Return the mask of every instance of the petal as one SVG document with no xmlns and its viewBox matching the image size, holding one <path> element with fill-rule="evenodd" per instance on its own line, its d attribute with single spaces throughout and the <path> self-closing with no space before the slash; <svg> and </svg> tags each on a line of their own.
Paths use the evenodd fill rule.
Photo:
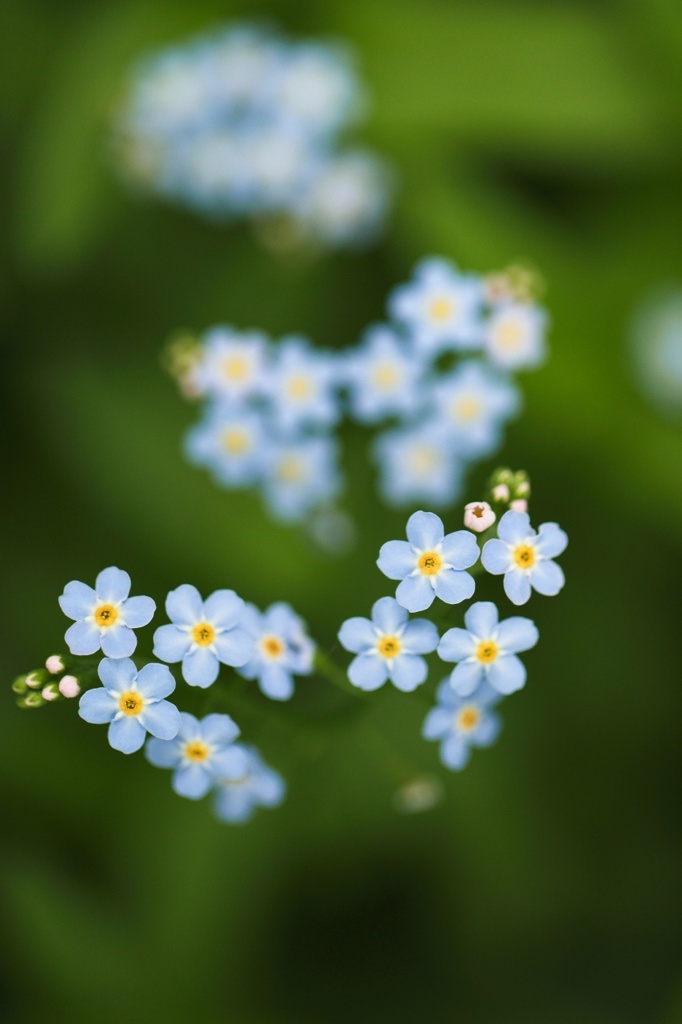
<svg viewBox="0 0 682 1024">
<path fill-rule="evenodd" d="M 115 567 L 109 567 L 99 573 L 96 579 L 95 590 L 99 601 L 106 603 L 113 603 L 125 601 L 130 593 L 131 581 L 128 573 Z"/>
<path fill-rule="evenodd" d="M 429 580 L 433 578 L 420 574 L 416 576 L 409 576 L 402 580 L 396 590 L 396 600 L 409 612 L 417 612 L 425 610 L 430 607 L 435 598 L 435 591 Z"/>
<path fill-rule="evenodd" d="M 243 787 L 238 788 L 225 786 L 219 789 L 214 807 L 215 813 L 219 820 L 235 824 L 239 824 L 248 820 L 253 814 L 254 809 L 251 794 Z"/>
<path fill-rule="evenodd" d="M 103 658 L 100 662 L 98 668 L 98 675 L 106 689 L 116 695 L 130 688 L 134 683 L 137 673 L 137 668 L 134 662 L 129 658 L 121 659 L 115 659 Z"/>
<path fill-rule="evenodd" d="M 259 676 L 259 687 L 264 694 L 272 699 L 279 700 L 285 700 L 290 699 L 294 692 L 294 683 L 290 672 L 289 672 L 280 665 L 267 665 Z"/>
<path fill-rule="evenodd" d="M 564 551 L 568 543 L 568 538 L 565 532 L 555 523 L 545 523 L 539 526 L 539 533 L 535 545 L 536 550 L 544 559 L 548 559 L 556 557 Z"/>
<path fill-rule="evenodd" d="M 471 567 L 478 559 L 480 552 L 475 536 L 470 531 L 462 530 L 447 535 L 444 540 L 441 552 L 444 560 L 452 565 L 456 569 L 461 570 Z"/>
<path fill-rule="evenodd" d="M 427 715 L 422 726 L 422 730 L 421 734 L 424 739 L 431 740 L 439 739 L 451 730 L 453 719 L 453 714 L 451 710 L 440 707 L 434 707 Z"/>
<path fill-rule="evenodd" d="M 414 547 L 422 550 L 433 549 L 444 540 L 444 529 L 442 521 L 439 516 L 431 512 L 417 511 L 408 519 L 406 531 L 409 542 Z"/>
<path fill-rule="evenodd" d="M 408 616 L 406 610 L 394 598 L 388 597 L 384 597 L 375 602 L 372 608 L 372 619 L 375 625 L 384 633 L 393 633 L 400 629 L 407 620 Z"/>
<path fill-rule="evenodd" d="M 173 663 L 180 661 L 188 651 L 192 642 L 189 634 L 172 624 L 168 624 L 159 627 L 155 630 L 153 640 L 153 652 L 154 656 L 166 662 Z"/>
<path fill-rule="evenodd" d="M 147 760 L 153 765 L 160 768 L 176 768 L 181 762 L 183 757 L 181 745 L 176 740 L 164 740 L 156 738 L 150 738 L 146 743 L 144 752 Z"/>
<path fill-rule="evenodd" d="M 182 625 L 192 625 L 199 621 L 203 618 L 203 604 L 200 594 L 194 586 L 187 584 L 183 584 L 168 593 L 165 604 L 166 611 L 172 622 Z"/>
<path fill-rule="evenodd" d="M 498 737 L 501 730 L 501 721 L 498 715 L 489 713 L 484 716 L 475 731 L 471 736 L 472 743 L 479 747 L 487 747 L 494 743 Z"/>
<path fill-rule="evenodd" d="M 276 806 L 282 802 L 286 792 L 286 784 L 280 775 L 273 770 L 264 766 L 258 775 L 256 788 L 259 801 L 263 806 L 271 807 Z"/>
<path fill-rule="evenodd" d="M 245 609 L 245 602 L 232 590 L 224 589 L 216 591 L 209 596 L 204 604 L 203 613 L 207 620 L 211 622 L 218 630 L 230 630 L 240 622 Z"/>
<path fill-rule="evenodd" d="M 512 564 L 512 556 L 509 546 L 503 541 L 496 539 L 491 539 L 485 543 L 481 556 L 481 561 L 487 572 L 496 575 L 506 572 Z"/>
<path fill-rule="evenodd" d="M 468 572 L 449 569 L 438 573 L 435 577 L 435 592 L 437 597 L 448 604 L 457 604 L 469 599 L 475 591 L 475 580 Z"/>
<path fill-rule="evenodd" d="M 510 601 L 517 605 L 525 604 L 529 599 L 531 595 L 531 584 L 528 572 L 524 570 L 511 569 L 505 574 L 503 583 L 505 592 Z"/>
<path fill-rule="evenodd" d="M 539 632 L 533 621 L 525 617 L 515 616 L 502 621 L 498 627 L 497 640 L 499 645 L 505 652 L 516 653 L 528 650 L 535 646 L 539 638 Z"/>
<path fill-rule="evenodd" d="M 441 639 L 437 649 L 438 655 L 442 660 L 450 662 L 460 662 L 473 656 L 476 649 L 476 642 L 469 631 L 458 627 L 454 627 L 447 630 Z"/>
<path fill-rule="evenodd" d="M 174 774 L 172 780 L 172 788 L 176 794 L 191 799 L 199 799 L 206 795 L 210 789 L 213 780 L 210 772 L 202 764 L 191 764 L 180 767 Z"/>
<path fill-rule="evenodd" d="M 466 661 L 458 664 L 451 674 L 449 682 L 452 689 L 459 696 L 468 696 L 475 692 L 485 675 L 485 670 L 479 661 Z"/>
<path fill-rule="evenodd" d="M 129 598 L 123 602 L 120 610 L 126 625 L 132 628 L 139 628 L 148 624 L 152 619 L 156 609 L 156 605 L 152 598 L 143 596 Z"/>
<path fill-rule="evenodd" d="M 217 752 L 211 757 L 211 766 L 215 775 L 227 779 L 236 779 L 244 777 L 249 772 L 249 762 L 248 757 L 244 749 L 238 745 L 234 744 L 225 749 Z"/>
<path fill-rule="evenodd" d="M 237 627 L 218 634 L 213 643 L 219 662 L 232 667 L 238 667 L 244 665 L 253 657 L 255 648 L 253 636 L 244 629 Z"/>
<path fill-rule="evenodd" d="M 465 615 L 465 623 L 469 631 L 478 639 L 488 639 L 492 637 L 496 630 L 499 616 L 497 606 L 492 602 L 481 601 L 474 604 L 469 608 Z"/>
<path fill-rule="evenodd" d="M 176 683 L 175 679 L 167 666 L 152 662 L 147 664 L 140 669 L 137 679 L 137 688 L 146 700 L 157 701 L 166 697 L 175 689 Z"/>
<path fill-rule="evenodd" d="M 410 654 L 424 654 L 433 652 L 438 647 L 439 635 L 436 626 L 428 620 L 417 619 L 408 622 L 401 637 L 401 641 Z"/>
<path fill-rule="evenodd" d="M 163 700 L 146 705 L 140 717 L 141 723 L 152 735 L 164 740 L 170 740 L 176 737 L 182 724 L 180 714 L 176 706 L 166 700 Z"/>
<path fill-rule="evenodd" d="M 508 544 L 513 545 L 517 544 L 535 535 L 535 531 L 531 528 L 529 514 L 525 513 L 508 510 L 501 518 L 498 524 L 497 534 L 499 538 Z"/>
<path fill-rule="evenodd" d="M 78 714 L 87 722 L 94 724 L 103 724 L 111 721 L 118 711 L 118 705 L 115 698 L 110 695 L 105 688 L 103 687 L 86 691 L 80 698 Z"/>
<path fill-rule="evenodd" d="M 230 744 L 240 735 L 240 730 L 230 715 L 215 713 L 204 717 L 200 724 L 200 730 L 201 738 L 206 742 L 210 744 L 225 745 Z"/>
<path fill-rule="evenodd" d="M 355 653 L 359 653 L 375 646 L 377 638 L 375 629 L 369 619 L 361 617 L 353 617 L 343 622 L 338 634 L 338 639 L 345 650 Z"/>
<path fill-rule="evenodd" d="M 201 723 L 196 717 L 186 712 L 180 712 L 181 724 L 176 739 L 178 741 L 190 742 L 199 739 L 204 739 Z"/>
<path fill-rule="evenodd" d="M 101 637 L 101 647 L 104 654 L 109 658 L 115 659 L 128 658 L 134 651 L 137 645 L 137 638 L 134 632 L 126 626 L 118 623 L 103 630 Z"/>
<path fill-rule="evenodd" d="M 498 656 L 488 667 L 487 678 L 489 685 L 503 695 L 508 695 L 522 688 L 526 681 L 526 668 L 515 654 Z"/>
<path fill-rule="evenodd" d="M 205 688 L 211 685 L 216 679 L 219 673 L 219 660 L 208 648 L 199 647 L 187 653 L 182 660 L 182 675 L 189 685 Z"/>
<path fill-rule="evenodd" d="M 76 620 L 85 618 L 97 603 L 97 595 L 92 588 L 78 581 L 72 581 L 65 586 L 63 593 L 57 600 L 61 609 L 69 618 Z"/>
<path fill-rule="evenodd" d="M 563 571 L 559 565 L 552 561 L 548 560 L 543 560 L 536 563 L 531 572 L 530 577 L 530 582 L 533 588 L 541 594 L 547 596 L 556 596 L 565 584 L 565 577 Z"/>
<path fill-rule="evenodd" d="M 391 579 L 400 580 L 411 573 L 415 567 L 417 561 L 417 557 L 414 550 L 410 544 L 404 541 L 394 540 L 383 544 L 376 564 L 384 575 Z"/>
<path fill-rule="evenodd" d="M 450 736 L 442 743 L 440 751 L 441 762 L 447 767 L 453 770 L 460 770 L 468 763 L 470 756 L 470 749 L 468 744 L 459 736 Z"/>
<path fill-rule="evenodd" d="M 141 748 L 144 742 L 146 733 L 144 728 L 136 717 L 124 716 L 111 722 L 108 731 L 108 741 L 113 748 L 123 753 L 128 754 L 135 752 Z"/>
<path fill-rule="evenodd" d="M 363 690 L 368 691 L 377 689 L 385 683 L 388 677 L 388 671 L 384 660 L 375 655 L 359 654 L 351 663 L 348 669 L 348 677 L 352 684 Z"/>
<path fill-rule="evenodd" d="M 389 678 L 398 689 L 404 692 L 410 692 L 414 690 L 426 679 L 428 672 L 426 661 L 421 657 L 413 655 L 401 655 L 394 661 Z"/>
<path fill-rule="evenodd" d="M 77 621 L 68 628 L 65 634 L 65 640 L 72 654 L 82 656 L 94 654 L 101 646 L 100 633 L 95 624 L 82 621 Z"/>
</svg>

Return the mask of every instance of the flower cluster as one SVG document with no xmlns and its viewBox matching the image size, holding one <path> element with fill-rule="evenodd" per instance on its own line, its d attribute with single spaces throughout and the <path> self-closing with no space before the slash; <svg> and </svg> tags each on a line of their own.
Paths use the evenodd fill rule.
<svg viewBox="0 0 682 1024">
<path fill-rule="evenodd" d="M 339 135 L 362 119 L 366 103 L 350 52 L 343 46 L 317 42 L 290 43 L 273 29 L 246 24 L 231 27 L 149 56 L 134 69 L 116 123 L 115 146 L 120 166 L 133 183 L 217 221 L 246 217 L 272 226 L 263 236 L 298 242 L 306 241 L 329 247 L 361 246 L 373 242 L 380 232 L 390 203 L 391 177 L 384 163 L 366 149 L 342 147 Z"/>
<path fill-rule="evenodd" d="M 196 343 L 178 342 L 171 354 L 171 366 L 187 396 L 205 400 L 203 416 L 185 438 L 185 452 L 190 462 L 209 469 L 218 484 L 229 489 L 259 487 L 273 516 L 284 521 L 304 520 L 312 511 L 335 500 L 343 484 L 338 465 L 339 445 L 334 430 L 345 416 L 367 427 L 384 427 L 373 439 L 372 454 L 378 468 L 380 493 L 389 504 L 406 505 L 424 501 L 435 507 L 451 504 L 459 495 L 467 465 L 492 455 L 502 442 L 504 426 L 520 409 L 521 396 L 511 374 L 539 366 L 545 356 L 546 315 L 526 290 L 519 290 L 512 272 L 488 278 L 460 273 L 446 260 L 430 259 L 418 265 L 411 281 L 396 288 L 388 300 L 389 322 L 369 327 L 356 347 L 340 352 L 317 349 L 305 338 L 290 336 L 274 342 L 258 331 L 240 331 L 228 326 L 211 327 Z"/>
</svg>

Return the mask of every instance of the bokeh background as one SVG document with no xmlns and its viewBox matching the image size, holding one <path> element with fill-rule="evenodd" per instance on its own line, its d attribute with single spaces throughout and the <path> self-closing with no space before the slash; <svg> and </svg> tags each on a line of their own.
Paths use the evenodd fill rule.
<svg viewBox="0 0 682 1024">
<path fill-rule="evenodd" d="M 261 1024 L 363 1024 L 376 1021 L 481 1024 L 674 1024 L 682 1020 L 679 845 L 680 575 L 682 547 L 682 431 L 639 396 L 625 342 L 634 308 L 648 290 L 680 280 L 682 15 L 667 1 L 337 0 L 240 4 L 195 0 L 70 3 L 25 0 L 2 8 L 0 30 L 8 51 L 0 66 L 3 200 L 2 489 L 3 642 L 1 646 L 0 1019 L 23 1024 L 142 1021 Z M 558 520 L 570 535 L 565 592 L 551 600 L 534 597 L 528 610 L 542 631 L 525 690 L 503 705 L 504 735 L 460 774 L 447 773 L 418 732 L 425 704 L 396 692 L 379 692 L 365 715 L 417 769 L 442 779 L 445 799 L 429 813 L 402 816 L 393 810 L 394 767 L 351 704 L 320 681 L 303 682 L 290 706 L 255 701 L 241 724 L 290 785 L 287 803 L 240 828 L 217 824 L 208 807 L 172 796 L 168 775 L 109 749 L 103 730 L 83 725 L 69 701 L 33 713 L 16 710 L 10 680 L 63 646 L 64 622 L 55 599 L 69 579 L 91 580 L 107 564 L 128 568 L 136 590 L 162 602 L 168 588 L 191 581 L 203 592 L 227 585 L 262 606 L 279 597 L 291 601 L 330 652 L 339 623 L 389 590 L 373 564 L 381 541 L 402 535 L 405 516 L 379 504 L 359 429 L 346 436 L 347 508 L 358 524 L 359 545 L 343 559 L 323 555 L 302 532 L 272 524 L 256 497 L 224 494 L 179 458 L 180 436 L 193 415 L 159 367 L 159 352 L 170 331 L 223 321 L 280 334 L 300 330 L 330 348 L 355 344 L 362 326 L 383 316 L 385 296 L 428 253 L 484 273 L 523 257 L 543 271 L 552 323 L 550 363 L 523 379 L 527 411 L 509 432 L 503 461 L 531 473 L 533 521 Z M 219 22 L 269 13 L 292 35 L 339 36 L 356 45 L 375 104 L 365 137 L 397 164 L 402 185 L 386 241 L 365 254 L 279 259 L 259 247 L 248 228 L 218 230 L 179 210 L 133 198 L 110 171 L 105 142 L 108 117 L 128 64 L 138 54 Z M 467 498 L 476 498 L 490 464 L 471 477 Z M 488 579 L 478 592 L 494 599 L 500 581 Z"/>
</svg>

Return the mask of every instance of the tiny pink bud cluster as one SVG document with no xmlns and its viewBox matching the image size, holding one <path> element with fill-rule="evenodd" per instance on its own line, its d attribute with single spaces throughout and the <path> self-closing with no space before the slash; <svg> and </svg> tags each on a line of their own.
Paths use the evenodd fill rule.
<svg viewBox="0 0 682 1024">
<path fill-rule="evenodd" d="M 496 514 L 487 502 L 472 502 L 465 505 L 464 516 L 464 526 L 475 532 L 480 533 L 493 525 L 496 520 Z"/>
</svg>

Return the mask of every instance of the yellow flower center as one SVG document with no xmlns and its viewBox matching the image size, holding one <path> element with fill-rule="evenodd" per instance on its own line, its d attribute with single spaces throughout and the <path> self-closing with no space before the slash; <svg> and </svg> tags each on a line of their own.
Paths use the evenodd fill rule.
<svg viewBox="0 0 682 1024">
<path fill-rule="evenodd" d="M 302 401 L 311 396 L 312 388 L 309 378 L 302 376 L 298 376 L 290 379 L 287 385 L 287 392 L 289 397 L 297 401 Z"/>
<path fill-rule="evenodd" d="M 374 369 L 373 376 L 373 381 L 378 388 L 387 390 L 395 387 L 398 381 L 398 374 L 396 368 L 387 363 L 380 364 Z"/>
<path fill-rule="evenodd" d="M 513 556 L 516 565 L 523 569 L 530 569 L 534 564 L 536 560 L 535 552 L 533 546 L 522 544 L 516 547 L 514 551 Z"/>
<path fill-rule="evenodd" d="M 200 741 L 193 741 L 186 744 L 184 748 L 184 756 L 189 760 L 196 763 L 204 761 L 209 757 L 209 749 L 207 745 Z"/>
<path fill-rule="evenodd" d="M 476 656 L 480 662 L 485 664 L 494 661 L 498 654 L 499 649 L 497 644 L 491 640 L 487 640 L 478 644 L 476 652 Z"/>
<path fill-rule="evenodd" d="M 240 454 L 246 451 L 249 447 L 249 436 L 247 432 L 241 428 L 229 428 L 223 431 L 222 440 L 222 446 L 228 453 L 235 454 Z"/>
<path fill-rule="evenodd" d="M 470 732 L 479 724 L 481 717 L 479 709 L 474 705 L 466 705 L 460 709 L 456 716 L 456 728 L 461 732 Z"/>
<path fill-rule="evenodd" d="M 104 628 L 114 625 L 119 616 L 118 609 L 110 604 L 103 604 L 96 608 L 94 612 L 94 620 L 97 626 Z"/>
<path fill-rule="evenodd" d="M 439 553 L 435 551 L 424 551 L 418 561 L 418 566 L 421 572 L 425 575 L 433 575 L 438 573 L 442 567 L 442 559 Z"/>
<path fill-rule="evenodd" d="M 425 476 L 437 468 L 437 459 L 433 450 L 427 447 L 419 447 L 410 452 L 408 456 L 408 462 L 411 469 L 417 476 Z"/>
<path fill-rule="evenodd" d="M 248 375 L 249 369 L 247 360 L 242 356 L 232 356 L 225 358 L 222 364 L 223 376 L 229 380 L 238 381 L 243 381 Z"/>
<path fill-rule="evenodd" d="M 378 651 L 381 656 L 389 660 L 394 658 L 400 653 L 402 645 L 399 638 L 394 635 L 383 635 L 378 642 Z"/>
<path fill-rule="evenodd" d="M 303 469 L 300 460 L 293 456 L 289 456 L 282 459 L 277 470 L 277 476 L 282 480 L 288 483 L 296 483 L 302 480 L 304 476 Z"/>
<path fill-rule="evenodd" d="M 202 622 L 195 625 L 192 630 L 192 636 L 194 643 L 202 647 L 209 646 L 215 639 L 216 634 L 213 626 L 206 622 Z"/>
<path fill-rule="evenodd" d="M 144 700 L 138 692 L 134 691 L 127 691 L 120 696 L 119 701 L 119 708 L 125 715 L 134 716 L 140 714 L 144 707 Z"/>
<path fill-rule="evenodd" d="M 480 402 L 476 397 L 469 396 L 460 399 L 453 404 L 453 414 L 455 419 L 464 422 L 471 422 L 480 416 L 481 408 Z"/>
<path fill-rule="evenodd" d="M 497 333 L 497 341 L 501 348 L 505 350 L 510 350 L 516 348 L 522 339 L 523 333 L 519 324 L 513 321 L 507 321 L 498 326 Z"/>
<path fill-rule="evenodd" d="M 430 302 L 429 307 L 429 314 L 432 320 L 442 322 L 448 319 L 452 314 L 454 308 L 453 303 L 450 299 L 443 297 L 437 297 Z"/>
<path fill-rule="evenodd" d="M 272 635 L 263 636 L 260 642 L 262 653 L 269 659 L 275 659 L 279 658 L 284 654 L 285 646 L 283 642 L 279 637 Z"/>
</svg>

